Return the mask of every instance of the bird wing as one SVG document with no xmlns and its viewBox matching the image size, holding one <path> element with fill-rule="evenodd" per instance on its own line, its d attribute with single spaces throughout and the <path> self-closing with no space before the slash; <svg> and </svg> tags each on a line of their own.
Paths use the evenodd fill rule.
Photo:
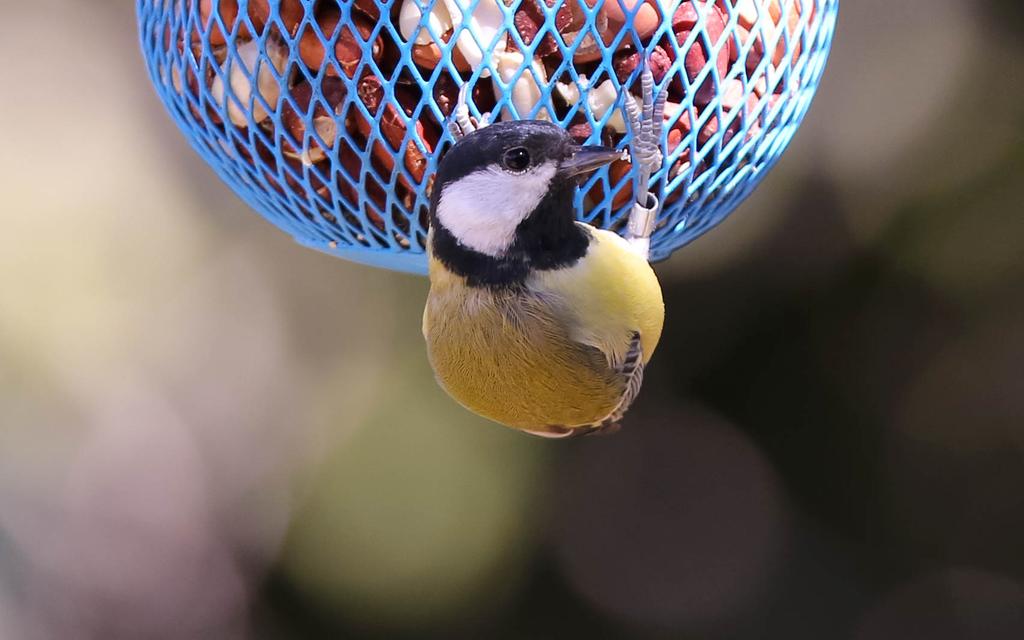
<svg viewBox="0 0 1024 640">
<path fill-rule="evenodd" d="M 639 332 L 642 361 L 649 360 L 659 341 L 664 318 L 664 307 L 659 283 L 648 263 L 634 252 L 626 240 L 611 232 L 587 227 L 593 239 L 586 255 L 571 267 L 535 273 L 533 289 L 562 302 L 562 320 L 569 329 L 570 338 L 577 342 L 598 348 L 605 356 L 612 369 L 619 369 L 625 362 L 635 334 Z"/>
<path fill-rule="evenodd" d="M 619 401 L 604 422 L 619 420 L 637 396 L 643 379 L 644 365 L 654 351 L 661 333 L 664 314 L 664 308 L 659 284 L 648 263 L 633 251 L 625 240 L 611 232 L 591 229 L 592 243 L 585 257 L 570 268 L 539 273 L 534 282 L 540 291 L 561 301 L 561 323 L 568 328 L 568 337 L 574 342 L 601 352 L 604 370 L 614 378 L 622 390 Z"/>
<path fill-rule="evenodd" d="M 541 437 L 558 439 L 580 435 L 612 433 L 618 430 L 620 422 L 638 395 L 642 385 L 645 364 L 639 332 L 634 332 L 625 358 L 615 370 L 615 374 L 623 381 L 623 390 L 619 401 L 613 411 L 603 419 L 588 427 L 567 428 L 549 427 L 544 430 L 527 430 L 528 432 Z"/>
</svg>

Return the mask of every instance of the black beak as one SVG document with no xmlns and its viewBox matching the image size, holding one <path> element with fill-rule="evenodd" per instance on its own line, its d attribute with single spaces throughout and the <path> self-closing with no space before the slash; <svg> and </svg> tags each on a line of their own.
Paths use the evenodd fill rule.
<svg viewBox="0 0 1024 640">
<path fill-rule="evenodd" d="M 562 162 L 559 169 L 565 176 L 569 177 L 582 175 L 593 171 L 616 160 L 621 159 L 623 155 L 622 151 L 600 146 L 578 146 L 573 149 L 573 155 Z"/>
</svg>

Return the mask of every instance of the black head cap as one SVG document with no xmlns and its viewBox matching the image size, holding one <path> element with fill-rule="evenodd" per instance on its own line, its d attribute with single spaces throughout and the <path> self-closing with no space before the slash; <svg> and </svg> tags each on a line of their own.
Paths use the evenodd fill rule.
<svg viewBox="0 0 1024 640">
<path fill-rule="evenodd" d="M 473 172 L 504 160 L 505 154 L 514 149 L 526 149 L 530 168 L 552 161 L 560 162 L 572 156 L 575 146 L 566 131 L 553 123 L 542 121 L 507 121 L 495 123 L 466 135 L 448 150 L 439 164 L 434 190 L 435 194 L 439 193 L 443 185 L 457 180 Z"/>
<path fill-rule="evenodd" d="M 577 146 L 565 130 L 553 123 L 540 121 L 509 121 L 495 123 L 466 135 L 450 148 L 441 160 L 434 184 L 430 212 L 430 222 L 433 228 L 432 251 L 449 269 L 466 277 L 471 283 L 507 285 L 524 279 L 530 270 L 559 268 L 573 263 L 586 253 L 590 237 L 575 221 L 574 197 L 580 176 L 614 159 L 617 155 L 612 149 Z M 502 192 L 498 201 L 480 207 L 479 216 L 493 215 L 494 224 L 499 226 L 499 219 L 506 223 L 511 217 L 498 215 L 521 209 L 512 216 L 514 231 L 509 244 L 502 244 L 502 251 L 482 252 L 463 242 L 438 220 L 438 207 L 446 188 L 457 189 L 456 184 L 467 178 L 480 184 L 476 172 L 496 170 L 498 175 L 512 178 L 494 180 Z M 475 205 L 466 207 L 476 216 Z M 472 226 L 479 228 L 479 218 Z"/>
</svg>

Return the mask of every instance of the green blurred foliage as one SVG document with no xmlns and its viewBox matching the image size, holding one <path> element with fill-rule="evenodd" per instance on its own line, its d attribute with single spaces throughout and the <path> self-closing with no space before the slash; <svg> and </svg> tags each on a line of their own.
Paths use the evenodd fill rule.
<svg viewBox="0 0 1024 640">
<path fill-rule="evenodd" d="M 526 562 L 537 546 L 537 490 L 546 485 L 548 452 L 543 444 L 491 426 L 466 412 L 452 412 L 449 400 L 439 390 L 416 381 L 431 374 L 419 356 L 415 364 L 397 367 L 385 384 L 389 395 L 358 429 L 329 452 L 296 516 L 285 552 L 284 567 L 290 579 L 323 605 L 365 627 L 385 627 L 409 630 L 459 624 L 460 619 L 481 617 L 501 607 L 524 582 Z M 330 401 L 332 411 L 343 413 L 346 407 Z"/>
<path fill-rule="evenodd" d="M 761 187 L 721 226 L 657 267 L 667 295 L 668 325 L 635 410 L 617 437 L 558 443 L 534 440 L 473 417 L 447 398 L 432 380 L 419 333 L 425 280 L 345 263 L 300 247 L 242 205 L 193 154 L 155 99 L 136 52 L 134 17 L 127 3 L 45 0 L 9 6 L 0 81 L 10 89 L 0 101 L 0 185 L 0 531 L 0 637 L 295 638 L 344 637 L 881 638 L 900 637 L 1011 639 L 1024 638 L 1024 380 L 1020 363 L 1024 357 L 1024 55 L 1020 2 L 937 0 L 844 2 L 835 48 L 814 106 L 789 150 Z"/>
</svg>

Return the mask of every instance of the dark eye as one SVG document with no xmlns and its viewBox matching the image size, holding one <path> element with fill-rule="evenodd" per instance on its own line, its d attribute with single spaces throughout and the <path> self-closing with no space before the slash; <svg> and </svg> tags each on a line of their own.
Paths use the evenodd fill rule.
<svg viewBox="0 0 1024 640">
<path fill-rule="evenodd" d="M 529 167 L 530 161 L 530 155 L 526 148 L 520 147 L 516 147 L 505 152 L 503 158 L 503 163 L 506 168 L 514 172 L 523 172 Z"/>
</svg>

